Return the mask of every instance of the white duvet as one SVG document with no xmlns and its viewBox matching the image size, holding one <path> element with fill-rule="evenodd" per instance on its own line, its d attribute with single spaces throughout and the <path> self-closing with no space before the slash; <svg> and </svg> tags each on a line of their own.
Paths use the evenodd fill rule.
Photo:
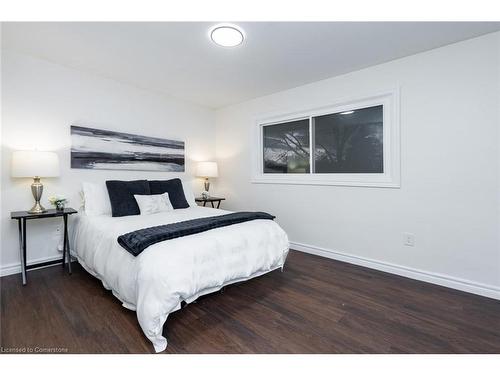
<svg viewBox="0 0 500 375">
<path fill-rule="evenodd" d="M 164 213 L 121 217 L 78 215 L 72 226 L 71 248 L 78 260 L 87 271 L 101 280 L 104 286 L 120 299 L 125 307 L 136 311 L 139 323 L 148 339 L 153 343 L 156 353 L 165 350 L 168 341 L 162 335 L 163 326 L 169 314 L 179 309 L 181 301 L 191 302 L 201 295 L 217 291 L 225 285 L 258 276 L 284 266 L 289 246 L 287 235 L 276 222 L 269 220 L 256 220 L 210 230 L 197 234 L 161 242 L 151 246 L 135 258 L 117 243 L 117 237 L 122 234 L 143 228 L 203 217 L 214 216 L 229 213 L 229 211 L 200 207 L 191 207 Z"/>
</svg>

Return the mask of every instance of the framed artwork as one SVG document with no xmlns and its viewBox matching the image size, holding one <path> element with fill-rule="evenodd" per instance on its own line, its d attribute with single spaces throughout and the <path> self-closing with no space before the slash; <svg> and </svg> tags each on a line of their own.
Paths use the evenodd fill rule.
<svg viewBox="0 0 500 375">
<path fill-rule="evenodd" d="M 71 126 L 71 168 L 88 169 L 138 170 L 145 171 L 178 172 L 184 172 L 185 164 L 185 147 L 183 141 L 171 140 L 112 131 L 76 126 Z"/>
</svg>

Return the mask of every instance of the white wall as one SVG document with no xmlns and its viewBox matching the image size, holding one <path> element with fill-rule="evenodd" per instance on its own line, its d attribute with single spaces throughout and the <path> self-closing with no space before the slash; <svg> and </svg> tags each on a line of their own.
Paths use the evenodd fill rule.
<svg viewBox="0 0 500 375">
<path fill-rule="evenodd" d="M 53 193 L 67 195 L 73 208 L 80 208 L 79 192 L 82 181 L 103 181 L 111 179 L 170 178 L 178 175 L 170 173 L 118 171 L 105 171 L 70 169 L 70 124 L 75 124 L 143 135 L 181 140 L 186 141 L 186 173 L 180 177 L 193 176 L 193 160 L 209 160 L 215 157 L 214 116 L 213 110 L 102 78 L 2 49 L 2 71 L 1 192 L 2 207 L 1 216 L 1 242 L 0 271 L 4 274 L 18 271 L 19 259 L 17 229 L 16 222 L 10 219 L 10 211 L 29 209 L 33 203 L 30 187 L 31 179 L 11 179 L 10 174 L 11 150 L 36 148 L 57 151 L 61 164 L 61 176 L 56 179 L 42 179 L 45 187 L 42 204 L 49 206 L 47 199 Z M 58 239 L 56 228 L 60 225 L 61 219 L 45 219 L 28 222 L 28 261 L 51 259 L 61 256 L 57 249 Z M 194 178 L 195 190 L 202 190 Z"/>
<path fill-rule="evenodd" d="M 228 196 L 225 206 L 231 209 L 253 209 L 264 210 L 276 215 L 279 222 L 287 232 L 295 248 L 493 297 L 500 298 L 499 194 L 500 54 L 500 33 L 495 33 L 337 77 L 321 81 L 218 110 L 216 116 L 217 137 L 216 141 L 217 157 L 220 164 L 219 190 Z M 379 92 L 399 85 L 401 92 L 401 155 L 402 172 L 400 189 L 353 187 L 252 184 L 251 178 L 252 130 L 255 118 L 271 113 L 285 113 L 332 104 L 343 98 Z M 416 247 L 403 247 L 403 231 L 416 234 Z"/>
</svg>

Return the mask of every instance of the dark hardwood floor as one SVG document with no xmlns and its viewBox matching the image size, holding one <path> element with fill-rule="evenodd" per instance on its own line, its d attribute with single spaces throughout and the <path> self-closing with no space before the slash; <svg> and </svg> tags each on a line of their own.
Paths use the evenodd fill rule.
<svg viewBox="0 0 500 375">
<path fill-rule="evenodd" d="M 500 301 L 481 297 L 340 262 L 292 251 L 289 256 L 284 272 L 277 271 L 247 282 L 227 287 L 224 292 L 206 296 L 170 315 L 163 330 L 170 342 L 165 353 L 500 353 Z M 59 266 L 28 272 L 28 286 L 22 287 L 19 274 L 1 278 L 1 320 L 0 343 L 3 349 L 18 347 L 52 349 L 74 353 L 152 353 L 152 346 L 143 335 L 133 312 L 123 308 L 118 300 L 102 287 L 101 283 L 75 264 L 73 275 L 69 276 Z"/>
</svg>

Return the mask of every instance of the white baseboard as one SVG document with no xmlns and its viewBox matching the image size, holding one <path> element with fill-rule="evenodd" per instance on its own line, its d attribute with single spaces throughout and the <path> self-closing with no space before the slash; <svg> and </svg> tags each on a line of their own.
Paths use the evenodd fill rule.
<svg viewBox="0 0 500 375">
<path fill-rule="evenodd" d="M 345 253 L 306 244 L 290 241 L 290 248 L 295 250 L 345 262 L 398 275 L 455 289 L 495 299 L 500 300 L 500 288 L 490 285 L 475 282 L 446 275 L 420 270 L 398 265 L 357 256 L 351 255 Z"/>
<path fill-rule="evenodd" d="M 348 254 L 328 249 L 296 242 L 290 241 L 290 247 L 295 250 L 316 255 L 349 263 L 418 280 L 451 288 L 479 295 L 500 300 L 500 288 L 490 285 L 475 282 L 446 275 L 435 273 L 375 260 Z M 0 267 L 0 277 L 20 273 L 21 269 L 20 262 Z M 32 260 L 28 264 L 40 263 L 55 260 L 61 259 L 61 254 L 48 257 Z"/>
<path fill-rule="evenodd" d="M 21 273 L 21 265 L 19 261 L 18 263 L 14 263 L 3 266 L 1 266 L 0 271 L 0 277 L 6 276 L 18 273 Z M 37 263 L 41 263 L 55 260 L 59 260 L 62 258 L 62 254 L 63 253 L 55 255 L 41 258 L 37 259 L 31 260 L 26 264 L 29 265 Z M 27 271 L 31 271 L 31 269 Z M 47 267 L 49 266 L 44 266 Z"/>
</svg>

